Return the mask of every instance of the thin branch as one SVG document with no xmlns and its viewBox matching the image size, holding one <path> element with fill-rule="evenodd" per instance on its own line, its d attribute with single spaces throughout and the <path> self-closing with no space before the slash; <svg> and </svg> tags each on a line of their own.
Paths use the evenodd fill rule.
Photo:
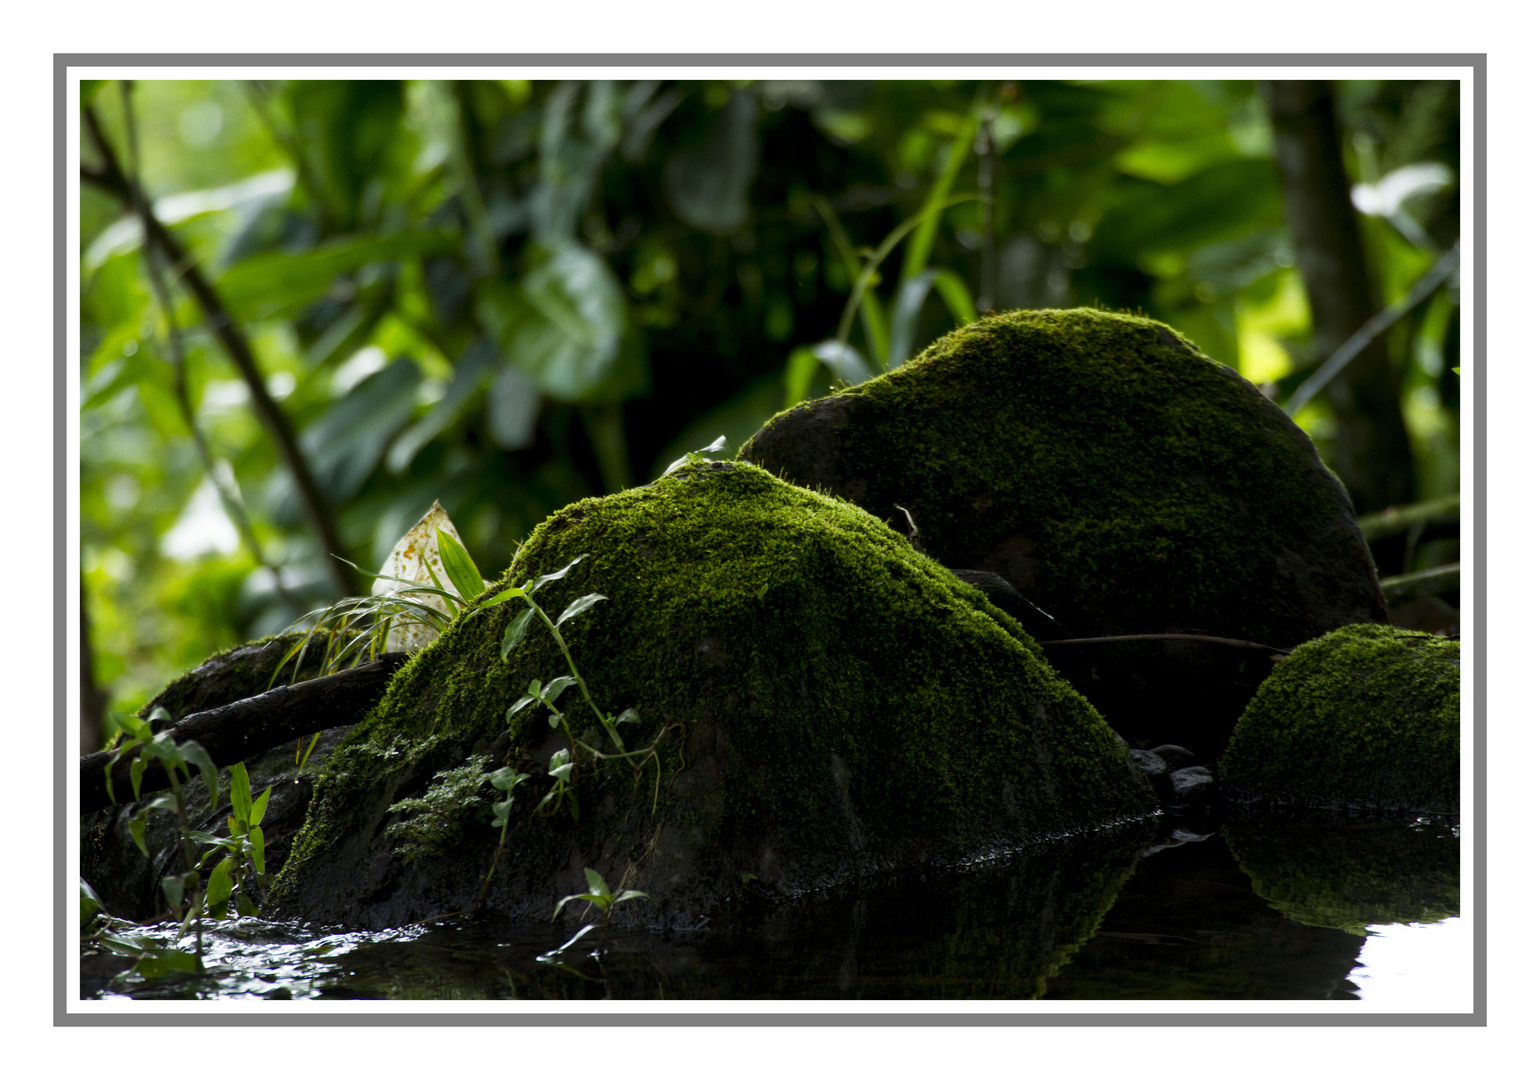
<svg viewBox="0 0 1540 1080">
<path fill-rule="evenodd" d="M 1454 272 L 1459 263 L 1459 244 L 1458 240 L 1418 281 L 1400 300 L 1374 315 L 1338 348 L 1295 392 L 1283 408 L 1289 416 L 1295 416 L 1321 389 L 1341 372 L 1366 346 L 1428 296 Z"/>
<path fill-rule="evenodd" d="M 237 490 L 231 491 L 220 475 L 209 443 L 197 421 L 187 383 L 186 358 L 180 329 L 161 263 L 162 253 L 158 248 L 145 245 L 145 266 L 157 301 L 167 325 L 168 343 L 174 370 L 174 388 L 180 412 L 191 435 L 204 470 L 249 549 L 260 565 L 272 572 L 278 594 L 296 606 L 298 601 L 283 584 L 280 570 L 267 559 Z M 132 104 L 130 81 L 121 82 L 128 149 L 128 176 L 131 199 L 146 235 L 152 227 L 152 213 L 143 190 L 136 119 Z"/>
<path fill-rule="evenodd" d="M 304 513 L 328 554 L 346 551 L 332 513 L 299 446 L 288 417 L 270 395 L 249 342 L 212 285 L 174 235 L 148 210 L 144 216 L 146 226 L 145 245 L 158 248 L 202 308 L 206 324 L 223 346 L 246 385 L 256 414 L 273 438 L 293 480 Z M 92 106 L 82 109 L 85 127 L 102 161 L 98 169 L 81 168 L 81 179 L 117 195 L 131 209 L 136 203 L 135 189 L 124 172 Z M 360 590 L 350 570 L 336 559 L 324 560 L 340 595 L 354 595 Z"/>
</svg>

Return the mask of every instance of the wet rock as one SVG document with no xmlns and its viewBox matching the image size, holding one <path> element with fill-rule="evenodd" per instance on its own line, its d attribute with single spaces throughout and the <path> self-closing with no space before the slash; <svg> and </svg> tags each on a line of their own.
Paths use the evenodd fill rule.
<svg viewBox="0 0 1540 1080">
<path fill-rule="evenodd" d="M 1309 438 L 1251 384 L 1152 319 L 1083 310 L 1007 313 L 953 332 L 897 371 L 776 416 L 746 444 L 740 455 L 793 482 L 849 500 L 907 532 L 899 506 L 911 513 L 929 553 L 947 566 L 996 573 L 1076 637 L 1195 632 L 1285 648 L 1349 623 L 1384 622 L 1386 614 L 1375 571 L 1344 488 L 1321 462 Z M 1166 733 L 1211 761 L 1223 747 L 1238 715 L 1272 667 L 1266 652 L 1193 641 L 1145 641 L 1105 645 L 1049 645 L 1050 660 L 1123 734 L 1136 741 Z"/>
<path fill-rule="evenodd" d="M 1192 766 L 1170 772 L 1169 777 L 1172 788 L 1172 798 L 1175 804 L 1186 806 L 1206 804 L 1212 802 L 1216 794 L 1215 779 L 1208 768 L 1201 766 Z"/>
<path fill-rule="evenodd" d="M 1330 808 L 1459 813 L 1459 750 L 1460 644 L 1453 640 L 1386 626 L 1366 625 L 1342 628 L 1294 650 L 1259 691 L 1237 725 L 1233 740 L 1219 764 L 1231 799 Z"/>
<path fill-rule="evenodd" d="M 1150 752 L 1162 759 L 1171 770 L 1178 770 L 1200 763 L 1196 754 L 1184 747 L 1172 744 L 1164 744 L 1153 748 Z"/>
<path fill-rule="evenodd" d="M 568 743 L 536 707 L 517 714 L 506 751 L 490 760 L 509 707 L 531 682 L 566 671 L 565 659 L 538 624 L 504 657 L 502 643 L 519 606 L 513 602 L 460 619 L 398 674 L 383 702 L 332 757 L 275 897 L 274 914 L 361 925 L 397 925 L 474 905 L 498 842 L 486 801 L 472 798 L 445 815 L 436 849 L 407 858 L 389 830 L 405 817 L 391 805 L 434 788 L 436 775 L 457 769 L 474 792 L 478 770 L 506 764 L 533 777 L 517 790 L 508 849 L 493 875 L 487 906 L 518 917 L 549 918 L 556 900 L 582 887 L 585 867 L 652 897 L 616 914 L 657 925 L 692 925 L 749 890 L 783 898 L 883 869 L 945 864 L 1154 812 L 1157 799 L 1107 726 L 1049 666 L 1016 622 L 865 512 L 736 462 L 685 465 L 651 485 L 561 510 L 530 535 L 498 589 L 514 586 L 588 556 L 537 596 L 553 617 L 585 593 L 607 598 L 561 628 L 600 710 L 638 709 L 642 722 L 622 729 L 629 747 L 657 749 L 639 765 L 582 755 L 572 778 L 577 813 L 538 814 L 552 755 Z M 561 700 L 575 736 L 594 747 L 610 746 L 577 689 Z"/>
</svg>

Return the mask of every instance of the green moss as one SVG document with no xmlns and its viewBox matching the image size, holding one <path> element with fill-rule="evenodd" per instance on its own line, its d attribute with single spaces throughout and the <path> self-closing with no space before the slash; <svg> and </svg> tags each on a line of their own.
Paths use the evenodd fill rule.
<svg viewBox="0 0 1540 1080">
<path fill-rule="evenodd" d="M 1149 812 L 1154 799 L 1110 731 L 1080 695 L 1057 678 L 1016 623 L 871 516 L 846 503 L 794 487 L 749 464 L 709 463 L 684 467 L 649 486 L 569 506 L 534 530 L 497 589 L 558 569 L 580 554 L 589 557 L 538 596 L 553 617 L 577 596 L 600 591 L 607 600 L 563 626 L 578 664 L 604 711 L 638 708 L 643 724 L 625 729 L 633 747 L 661 732 L 659 767 L 638 776 L 622 761 L 575 772 L 582 824 L 539 819 L 520 832 L 513 864 L 530 868 L 529 887 L 541 882 L 539 865 L 595 865 L 612 880 L 634 865 L 643 889 L 663 893 L 731 875 L 812 885 L 851 858 L 945 858 Z M 525 711 L 510 743 L 498 743 L 506 709 L 531 681 L 565 673 L 559 652 L 538 625 L 504 662 L 498 649 L 517 606 L 511 603 L 462 618 L 399 672 L 381 704 L 333 757 L 279 891 L 312 912 L 327 888 L 346 887 L 349 861 L 374 859 L 387 805 L 422 788 L 430 774 L 497 747 L 500 760 L 542 777 L 544 759 L 561 744 L 533 709 Z M 603 740 L 573 689 L 562 702 L 591 745 Z M 544 789 L 525 784 L 532 804 Z"/>
<path fill-rule="evenodd" d="M 1243 816 L 1226 824 L 1225 836 L 1242 869 L 1251 877 L 1255 891 L 1289 919 L 1308 925 L 1329 927 L 1362 936 L 1370 925 L 1435 922 L 1460 914 L 1459 838 L 1454 829 L 1428 821 L 1348 821 L 1314 818 L 1279 818 L 1272 814 Z"/>
<path fill-rule="evenodd" d="M 1228 790 L 1236 797 L 1339 807 L 1367 806 L 1457 813 L 1459 805 L 1459 731 L 1460 645 L 1455 641 L 1387 626 L 1359 625 L 1340 629 L 1295 649 L 1263 684 L 1238 723 L 1221 765 Z"/>
<path fill-rule="evenodd" d="M 946 336 L 896 371 L 776 417 L 740 453 L 797 483 L 826 488 L 886 517 L 898 503 L 913 513 L 928 551 L 946 566 L 995 570 L 1078 634 L 1114 634 L 1200 629 L 1287 647 L 1347 622 L 1384 618 L 1373 570 L 1342 487 L 1320 463 L 1308 438 L 1254 387 L 1159 322 L 1133 315 L 1078 309 L 1016 312 L 984 319 Z M 822 410 L 824 431 L 779 441 L 774 431 L 808 410 Z M 1311 591 L 1329 601 L 1330 612 L 1307 610 Z M 1328 580 L 1347 567 L 1346 584 Z"/>
</svg>

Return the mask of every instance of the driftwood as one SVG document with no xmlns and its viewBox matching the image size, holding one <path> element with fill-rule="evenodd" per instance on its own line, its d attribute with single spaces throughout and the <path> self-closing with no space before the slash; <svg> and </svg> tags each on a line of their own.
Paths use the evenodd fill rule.
<svg viewBox="0 0 1540 1080">
<path fill-rule="evenodd" d="M 358 722 L 381 697 L 392 675 L 407 660 L 407 653 L 387 653 L 374 661 L 330 675 L 276 688 L 259 695 L 187 716 L 169 729 L 175 742 L 197 741 L 218 767 L 237 763 L 278 745 L 329 728 Z M 111 763 L 114 794 L 120 799 L 132 798 L 130 767 L 137 754 L 128 753 L 112 765 L 113 751 L 103 751 L 80 758 L 81 814 L 89 813 L 114 803 L 107 793 L 106 770 Z M 170 783 L 158 761 L 145 769 L 140 789 L 141 795 L 168 787 Z"/>
</svg>

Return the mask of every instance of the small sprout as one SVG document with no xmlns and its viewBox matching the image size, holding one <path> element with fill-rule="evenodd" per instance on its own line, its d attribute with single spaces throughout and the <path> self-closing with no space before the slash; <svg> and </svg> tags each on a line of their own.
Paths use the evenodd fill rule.
<svg viewBox="0 0 1540 1080">
<path fill-rule="evenodd" d="M 727 448 L 726 436 L 719 436 L 711 444 L 694 451 L 689 452 L 669 465 L 663 475 L 668 475 L 683 465 L 699 463 L 706 460 L 705 455 L 724 452 Z"/>
</svg>

